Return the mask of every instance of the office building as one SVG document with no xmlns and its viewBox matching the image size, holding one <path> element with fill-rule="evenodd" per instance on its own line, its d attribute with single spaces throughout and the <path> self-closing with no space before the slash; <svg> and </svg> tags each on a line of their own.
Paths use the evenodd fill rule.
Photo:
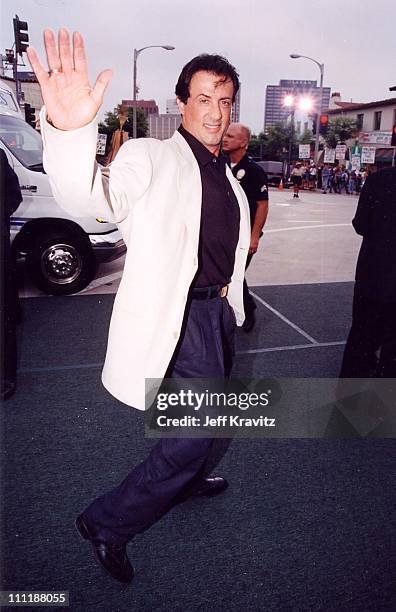
<svg viewBox="0 0 396 612">
<path fill-rule="evenodd" d="M 267 85 L 266 90 L 265 105 L 264 128 L 264 132 L 278 123 L 287 121 L 291 111 L 292 110 L 284 105 L 284 100 L 287 95 L 294 95 L 297 106 L 299 98 L 311 98 L 313 105 L 311 111 L 305 111 L 304 116 L 299 117 L 300 124 L 305 127 L 308 125 L 309 115 L 321 112 L 329 106 L 330 95 L 331 87 L 323 87 L 322 104 L 320 110 L 320 89 L 317 85 L 317 80 L 280 80 L 279 85 Z"/>
<path fill-rule="evenodd" d="M 181 122 L 181 115 L 172 114 L 168 113 L 169 114 L 163 114 L 155 115 L 153 114 L 149 116 L 149 137 L 158 139 L 163 140 L 171 137 L 178 128 Z"/>
</svg>

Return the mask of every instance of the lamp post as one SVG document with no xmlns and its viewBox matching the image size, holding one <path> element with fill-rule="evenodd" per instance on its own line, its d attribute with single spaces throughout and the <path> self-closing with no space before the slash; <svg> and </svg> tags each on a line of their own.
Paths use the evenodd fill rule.
<svg viewBox="0 0 396 612">
<path fill-rule="evenodd" d="M 312 100 L 308 97 L 304 97 L 296 98 L 295 93 L 286 95 L 283 101 L 283 105 L 289 110 L 290 116 L 290 130 L 288 152 L 288 171 L 287 175 L 290 179 L 291 170 L 292 150 L 294 138 L 295 124 L 295 112 L 297 108 L 303 111 L 308 111 L 312 106 Z"/>
<path fill-rule="evenodd" d="M 288 148 L 288 164 L 287 179 L 290 179 L 291 169 L 292 148 L 294 136 L 294 125 L 295 103 L 294 96 L 290 94 L 285 97 L 283 102 L 284 106 L 290 110 L 290 128 Z"/>
<path fill-rule="evenodd" d="M 174 46 L 166 45 L 151 45 L 138 49 L 134 49 L 133 77 L 133 138 L 137 138 L 137 107 L 136 109 L 137 93 L 137 59 L 140 53 L 146 49 L 151 48 L 161 48 L 167 50 L 174 50 L 175 48 Z"/>
<path fill-rule="evenodd" d="M 316 128 L 315 139 L 315 148 L 314 159 L 316 165 L 318 161 L 319 145 L 319 133 L 320 115 L 322 110 L 323 90 L 323 84 L 324 66 L 323 62 L 322 64 L 316 60 L 310 57 L 298 54 L 290 54 L 290 58 L 294 59 L 303 58 L 307 59 L 314 62 L 318 66 L 320 70 L 320 92 L 319 96 L 320 100 L 319 107 L 319 111 L 317 114 Z"/>
</svg>

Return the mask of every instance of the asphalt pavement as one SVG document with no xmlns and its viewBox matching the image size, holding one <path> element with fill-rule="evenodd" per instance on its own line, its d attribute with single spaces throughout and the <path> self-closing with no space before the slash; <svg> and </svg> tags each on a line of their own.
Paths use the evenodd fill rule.
<svg viewBox="0 0 396 612">
<path fill-rule="evenodd" d="M 395 609 L 394 488 L 394 442 L 390 439 L 235 439 L 217 471 L 229 479 L 230 487 L 222 496 L 208 500 L 191 500 L 177 507 L 145 534 L 136 537 L 127 548 L 137 574 L 131 586 L 123 590 L 94 564 L 89 545 L 79 538 L 72 524 L 76 516 L 94 496 L 118 483 L 135 464 L 144 458 L 153 442 L 144 438 L 142 415 L 116 401 L 102 387 L 100 378 L 114 293 L 120 278 L 122 261 L 101 270 L 91 287 L 81 295 L 57 298 L 42 295 L 21 278 L 24 317 L 19 333 L 19 363 L 17 394 L 2 406 L 2 590 L 70 591 L 70 609 L 77 612 L 154 611 L 216 611 L 248 609 L 254 611 L 374 611 Z M 250 335 L 238 330 L 234 375 L 246 377 L 337 377 L 350 322 L 354 267 L 360 242 L 350 226 L 357 198 L 307 193 L 296 204 L 287 192 L 271 191 L 271 211 L 261 250 L 254 258 L 248 277 L 257 302 L 257 325 Z"/>
</svg>

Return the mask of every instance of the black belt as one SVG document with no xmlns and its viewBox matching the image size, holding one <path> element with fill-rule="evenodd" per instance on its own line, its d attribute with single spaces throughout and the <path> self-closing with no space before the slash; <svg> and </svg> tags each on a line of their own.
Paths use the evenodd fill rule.
<svg viewBox="0 0 396 612">
<path fill-rule="evenodd" d="M 218 297 L 223 298 L 227 296 L 228 292 L 228 285 L 223 286 L 219 285 L 214 286 L 199 288 L 193 288 L 190 293 L 192 299 L 196 299 L 200 300 L 211 299 Z"/>
</svg>

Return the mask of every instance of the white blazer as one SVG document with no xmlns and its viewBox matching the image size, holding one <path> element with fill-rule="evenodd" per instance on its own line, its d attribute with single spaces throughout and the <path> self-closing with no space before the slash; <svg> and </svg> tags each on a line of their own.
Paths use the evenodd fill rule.
<svg viewBox="0 0 396 612">
<path fill-rule="evenodd" d="M 197 270 L 202 191 L 201 177 L 198 164 L 186 140 L 177 132 L 168 140 L 162 141 L 146 138 L 126 142 L 121 148 L 112 164 L 101 171 L 95 161 L 97 132 L 97 120 L 82 128 L 68 132 L 57 130 L 46 121 L 44 106 L 40 116 L 44 147 L 44 167 L 49 177 L 54 196 L 62 207 L 76 216 L 92 215 L 117 223 L 127 247 L 124 271 L 114 303 L 109 331 L 107 351 L 102 377 L 103 384 L 111 394 L 124 403 L 139 409 L 145 409 L 145 379 L 162 379 L 165 373 L 179 338 L 189 288 Z M 243 297 L 243 283 L 246 259 L 250 242 L 250 226 L 248 202 L 242 188 L 227 166 L 227 176 L 238 200 L 240 211 L 240 233 L 235 255 L 234 273 L 229 287 L 228 300 L 234 310 L 238 326 L 244 322 Z"/>
</svg>

